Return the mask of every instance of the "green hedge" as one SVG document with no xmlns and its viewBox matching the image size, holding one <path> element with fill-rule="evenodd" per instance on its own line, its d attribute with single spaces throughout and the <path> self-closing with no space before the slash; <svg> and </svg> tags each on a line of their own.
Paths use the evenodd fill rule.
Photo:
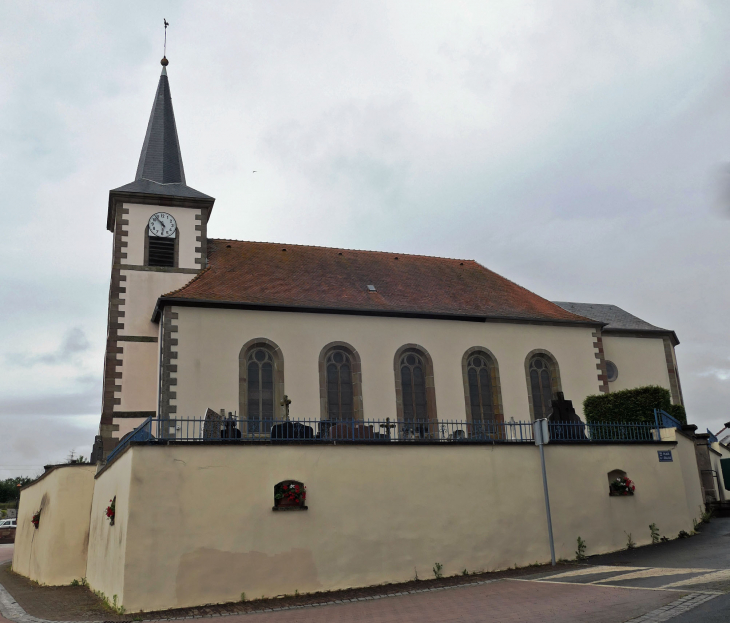
<svg viewBox="0 0 730 623">
<path fill-rule="evenodd" d="M 686 423 L 686 416 L 684 408 L 680 405 L 672 405 L 670 393 L 667 389 L 659 386 L 645 386 L 639 388 L 589 396 L 585 398 L 583 405 L 586 422 L 654 422 L 654 408 L 662 409 L 683 423 Z"/>
</svg>

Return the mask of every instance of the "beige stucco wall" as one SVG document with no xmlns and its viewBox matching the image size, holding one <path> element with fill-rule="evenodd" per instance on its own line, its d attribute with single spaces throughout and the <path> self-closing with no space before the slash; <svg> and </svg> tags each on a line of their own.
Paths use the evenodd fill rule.
<svg viewBox="0 0 730 623">
<path fill-rule="evenodd" d="M 126 291 L 123 295 L 124 303 L 121 309 L 125 312 L 124 321 L 124 328 L 119 331 L 120 336 L 139 336 L 158 337 L 159 325 L 150 321 L 158 298 L 162 295 L 178 289 L 194 278 L 195 274 L 131 270 L 122 270 L 121 274 L 127 278 L 124 284 Z"/>
<path fill-rule="evenodd" d="M 129 209 L 127 230 L 128 234 L 126 238 L 128 242 L 126 264 L 139 265 L 144 265 L 144 247 L 145 233 L 150 217 L 157 212 L 165 212 L 173 216 L 177 224 L 179 240 L 179 258 L 178 267 L 183 268 L 200 268 L 200 265 L 195 263 L 195 259 L 200 257 L 200 253 L 194 250 L 201 245 L 195 240 L 199 234 L 194 227 L 200 223 L 194 217 L 202 213 L 200 209 L 134 204 L 125 203 L 124 207 Z"/>
<path fill-rule="evenodd" d="M 13 558 L 13 570 L 41 584 L 52 585 L 64 585 L 86 576 L 86 562 L 89 539 L 89 521 L 96 465 L 69 465 L 56 467 L 37 481 L 23 489 L 21 493 Z M 32 515 L 40 509 L 42 516 L 37 530 L 31 522 Z"/>
<path fill-rule="evenodd" d="M 720 500 L 724 501 L 730 499 L 730 492 L 725 487 L 725 482 L 723 476 L 721 464 L 721 459 L 730 459 L 730 449 L 718 442 L 715 442 L 710 445 L 711 449 L 710 454 L 711 465 L 716 474 L 715 486 L 719 489 Z"/>
<path fill-rule="evenodd" d="M 117 407 L 118 411 L 155 411 L 157 407 L 157 388 L 156 377 L 158 365 L 158 342 L 130 342 L 121 342 L 123 352 L 117 356 L 122 361 L 123 369 L 123 375 L 120 383 L 122 390 L 119 394 L 121 401 Z"/>
<path fill-rule="evenodd" d="M 275 342 L 282 349 L 285 372 L 285 390 L 292 401 L 291 412 L 293 418 L 320 419 L 320 405 L 318 358 L 323 347 L 333 341 L 347 342 L 358 351 L 361 359 L 364 414 L 366 419 L 396 418 L 394 359 L 397 349 L 408 343 L 421 344 L 433 359 L 438 420 L 462 420 L 466 419 L 461 357 L 472 346 L 487 347 L 498 360 L 505 419 L 530 420 L 524 360 L 530 351 L 540 348 L 550 351 L 559 362 L 563 391 L 581 415 L 584 396 L 599 392 L 592 328 L 500 323 L 481 323 L 435 320 L 174 307 L 172 311 L 178 312 L 177 400 L 171 401 L 180 417 L 202 417 L 207 407 L 239 413 L 239 354 L 243 345 L 251 339 L 263 337 Z"/>
<path fill-rule="evenodd" d="M 103 592 L 110 601 L 117 595 L 119 604 L 123 604 L 124 590 L 125 559 L 127 552 L 127 534 L 130 512 L 130 480 L 132 464 L 132 453 L 126 452 L 112 463 L 107 469 L 96 478 L 91 512 L 89 533 L 90 539 L 86 577 L 92 590 Z M 115 511 L 115 525 L 111 525 L 105 514 L 106 509 L 116 495 Z M 134 510 L 140 515 L 146 512 L 146 508 L 138 507 Z"/>
<path fill-rule="evenodd" d="M 411 580 L 416 570 L 420 577 L 429 577 L 435 562 L 443 563 L 445 574 L 496 569 L 550 560 L 538 452 L 535 446 L 133 446 L 108 472 L 100 474 L 104 494 L 95 495 L 88 580 L 108 594 L 121 594 L 128 612 L 237 600 L 243 591 L 248 598 Z M 576 537 L 585 539 L 589 555 L 623 548 L 629 532 L 638 544 L 650 543 L 649 523 L 657 523 L 662 534 L 675 537 L 680 530 L 692 530 L 692 519 L 700 514 L 692 499 L 700 488 L 696 473 L 688 491 L 682 486 L 685 454 L 693 453 L 692 441 L 677 437 L 673 463 L 658 463 L 657 445 L 548 446 L 546 453 L 557 557 L 575 558 Z M 97 498 L 107 500 L 114 490 L 119 497 L 119 475 L 122 472 L 127 483 L 132 456 L 129 523 L 103 530 L 100 538 L 119 533 L 93 564 Z M 279 480 L 303 480 L 308 489 L 308 511 L 272 512 L 274 486 Z M 638 485 L 635 497 L 609 497 L 607 474 L 614 469 L 624 469 Z M 105 574 L 116 573 L 114 583 L 97 580 Z M 119 566 L 124 566 L 124 589 L 119 585 Z M 126 553 L 122 559 L 117 543 L 126 542 Z"/>
<path fill-rule="evenodd" d="M 118 426 L 118 429 L 114 432 L 113 437 L 116 439 L 121 439 L 128 433 L 132 431 L 143 423 L 144 423 L 147 418 L 141 417 L 142 418 L 132 417 L 114 417 L 114 424 Z"/>
<path fill-rule="evenodd" d="M 603 342 L 605 358 L 613 362 L 618 367 L 618 375 L 617 380 L 609 383 L 609 391 L 616 391 L 650 385 L 658 385 L 670 389 L 669 379 L 663 342 L 662 338 L 628 337 L 619 337 L 603 334 Z"/>
</svg>

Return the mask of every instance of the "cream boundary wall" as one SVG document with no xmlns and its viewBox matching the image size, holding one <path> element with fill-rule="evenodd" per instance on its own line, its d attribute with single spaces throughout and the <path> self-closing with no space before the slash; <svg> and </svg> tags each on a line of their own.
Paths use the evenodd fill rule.
<svg viewBox="0 0 730 623">
<path fill-rule="evenodd" d="M 87 580 L 91 589 L 104 593 L 111 603 L 115 594 L 120 604 L 124 603 L 124 583 L 128 528 L 130 513 L 130 478 L 132 459 L 132 453 L 126 452 L 111 464 L 101 478 L 97 478 L 91 508 L 91 517 L 89 531 L 89 540 L 90 544 L 86 572 Z M 111 526 L 104 512 L 116 495 L 115 514 L 115 525 Z M 144 515 L 148 510 L 138 506 L 134 509 L 138 515 Z M 129 574 L 136 573 L 133 568 Z"/>
<path fill-rule="evenodd" d="M 134 445 L 98 477 L 93 506 L 88 576 L 91 587 L 119 597 L 128 612 L 239 600 L 242 591 L 250 598 L 411 580 L 416 569 L 420 577 L 429 577 L 434 562 L 443 563 L 445 575 L 549 561 L 549 555 L 538 450 L 535 446 L 418 446 L 318 445 L 246 446 L 187 445 L 159 447 Z M 650 543 L 649 523 L 657 523 L 662 534 L 674 538 L 680 530 L 691 530 L 700 510 L 701 494 L 692 440 L 677 434 L 676 445 L 633 445 L 547 446 L 546 455 L 557 557 L 573 558 L 577 535 L 586 540 L 589 554 L 624 549 L 628 531 L 638 544 Z M 285 479 L 301 480 L 308 487 L 308 511 L 272 512 L 274 484 Z M 635 497 L 608 497 L 608 471 L 622 468 L 638 484 Z M 103 518 L 103 509 L 115 492 L 120 520 L 113 528 Z M 656 449 L 673 449 L 674 462 L 659 464 Z"/>
<path fill-rule="evenodd" d="M 69 465 L 56 467 L 36 481 L 24 488 L 21 492 L 12 566 L 13 570 L 41 584 L 50 585 L 67 585 L 74 579 L 80 579 L 86 575 L 86 564 L 89 539 L 89 520 L 95 483 L 96 465 Z M 31 521 L 32 515 L 40 509 L 41 513 L 39 528 L 35 529 Z"/>
<path fill-rule="evenodd" d="M 292 419 L 320 419 L 320 405 L 318 358 L 323 347 L 333 341 L 345 341 L 357 350 L 361 357 L 364 419 L 396 418 L 394 359 L 397 349 L 408 343 L 419 344 L 427 350 L 433 361 L 438 420 L 466 420 L 461 358 L 469 347 L 482 346 L 490 350 L 498 361 L 505 419 L 530 420 L 524 358 L 534 349 L 546 349 L 554 355 L 559 364 L 563 390 L 567 398 L 572 400 L 577 413 L 582 415 L 582 402 L 587 395 L 600 393 L 592 328 L 523 324 L 496 323 L 301 313 L 175 307 L 170 310 L 178 313 L 177 353 L 176 398 L 169 403 L 177 406 L 177 418 L 201 418 L 207 407 L 239 413 L 239 353 L 244 344 L 254 338 L 266 338 L 276 343 L 283 352 L 285 390 L 292 401 L 291 414 Z"/>
<path fill-rule="evenodd" d="M 127 216 L 129 223 L 126 227 L 128 233 L 126 237 L 128 241 L 126 264 L 139 265 L 144 265 L 144 251 L 145 233 L 150 217 L 157 212 L 166 212 L 175 218 L 178 230 L 179 267 L 199 269 L 200 265 L 195 263 L 195 259 L 201 257 L 201 253 L 194 250 L 201 245 L 196 241 L 198 233 L 194 227 L 200 223 L 194 218 L 202 213 L 200 209 L 125 203 L 123 207 L 128 208 L 130 212 Z"/>
<path fill-rule="evenodd" d="M 613 362 L 618 367 L 618 375 L 617 380 L 609 383 L 609 391 L 616 391 L 650 385 L 658 385 L 671 391 L 663 341 L 662 337 L 653 338 L 613 336 L 603 333 L 603 343 L 605 358 Z"/>
</svg>

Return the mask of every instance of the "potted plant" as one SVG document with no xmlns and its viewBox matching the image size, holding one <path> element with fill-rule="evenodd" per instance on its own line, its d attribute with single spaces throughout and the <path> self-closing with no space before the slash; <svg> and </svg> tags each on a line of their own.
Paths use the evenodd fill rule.
<svg viewBox="0 0 730 623">
<path fill-rule="evenodd" d="M 295 481 L 283 481 L 274 486 L 275 509 L 293 509 L 297 508 L 306 509 L 305 503 L 306 499 L 306 486 L 302 483 Z"/>
<path fill-rule="evenodd" d="M 632 480 L 625 476 L 620 476 L 610 483 L 610 496 L 623 496 L 634 495 L 635 489 L 635 485 Z"/>
<path fill-rule="evenodd" d="M 38 510 L 37 512 L 33 514 L 31 521 L 36 529 L 38 529 L 40 520 L 41 510 Z"/>
<path fill-rule="evenodd" d="M 110 505 L 106 508 L 105 515 L 108 520 L 109 518 L 110 525 L 114 526 L 115 518 L 115 508 L 116 496 L 110 501 Z"/>
</svg>

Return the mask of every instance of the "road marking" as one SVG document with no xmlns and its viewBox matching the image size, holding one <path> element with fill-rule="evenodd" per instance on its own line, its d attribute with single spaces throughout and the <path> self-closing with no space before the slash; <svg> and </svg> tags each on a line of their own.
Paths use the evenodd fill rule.
<svg viewBox="0 0 730 623">
<path fill-rule="evenodd" d="M 706 574 L 717 570 L 716 569 L 696 568 L 688 568 L 684 569 L 678 568 L 649 568 L 643 570 L 622 574 L 608 578 L 603 578 L 590 583 L 597 584 L 627 580 L 648 578 L 687 574 Z"/>
<path fill-rule="evenodd" d="M 624 572 L 628 570 L 632 571 L 636 571 L 650 569 L 647 567 L 635 567 L 613 566 L 591 566 L 578 570 L 560 573 L 548 577 L 555 578 L 559 578 L 576 577 L 584 575 L 590 575 L 611 572 L 618 572 L 616 573 Z"/>
<path fill-rule="evenodd" d="M 719 570 L 696 577 L 678 581 L 666 585 L 666 588 L 673 588 L 675 587 L 702 584 L 726 580 L 730 580 L 730 569 Z"/>
</svg>

